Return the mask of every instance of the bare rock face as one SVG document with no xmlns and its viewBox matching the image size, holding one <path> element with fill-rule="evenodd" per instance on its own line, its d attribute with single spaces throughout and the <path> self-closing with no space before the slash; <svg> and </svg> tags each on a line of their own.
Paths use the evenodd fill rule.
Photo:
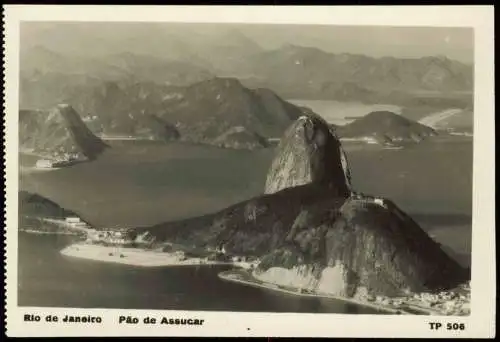
<svg viewBox="0 0 500 342">
<path fill-rule="evenodd" d="M 335 190 L 339 196 L 348 197 L 351 191 L 350 173 L 346 157 L 339 140 L 336 136 L 333 128 L 317 115 L 309 114 L 298 119 L 287 129 L 277 148 L 276 155 L 267 176 L 265 187 L 265 194 L 275 193 L 285 188 L 312 183 L 322 184 Z"/>
<path fill-rule="evenodd" d="M 49 112 L 37 111 L 21 111 L 19 121 L 19 136 L 21 148 L 34 150 L 33 151 L 54 156 L 67 153 L 73 153 L 82 155 L 89 159 L 95 159 L 108 145 L 92 133 L 75 110 L 70 105 L 64 104 L 60 104 Z"/>
<path fill-rule="evenodd" d="M 374 295 L 398 296 L 410 292 L 436 291 L 453 288 L 470 277 L 469 270 L 463 268 L 444 251 L 439 244 L 430 238 L 412 219 L 389 200 L 372 197 L 349 198 L 331 214 L 334 202 L 317 203 L 302 210 L 288 231 L 283 244 L 264 257 L 254 274 L 257 278 L 274 284 L 301 287 L 308 290 L 350 297 L 364 291 Z"/>
</svg>

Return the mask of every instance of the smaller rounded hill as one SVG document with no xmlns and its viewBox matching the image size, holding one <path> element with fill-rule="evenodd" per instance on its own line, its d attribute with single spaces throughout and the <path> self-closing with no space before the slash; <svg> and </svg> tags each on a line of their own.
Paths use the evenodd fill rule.
<svg viewBox="0 0 500 342">
<path fill-rule="evenodd" d="M 373 137 L 380 143 L 403 142 L 419 142 L 425 139 L 437 135 L 436 131 L 430 127 L 421 124 L 389 111 L 374 111 L 365 116 L 358 119 L 349 124 L 342 126 L 336 128 L 338 135 L 343 138 L 358 138 Z"/>
</svg>

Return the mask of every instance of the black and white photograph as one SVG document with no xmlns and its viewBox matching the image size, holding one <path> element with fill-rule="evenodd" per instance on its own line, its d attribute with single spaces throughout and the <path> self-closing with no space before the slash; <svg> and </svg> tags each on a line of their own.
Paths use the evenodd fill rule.
<svg viewBox="0 0 500 342">
<path fill-rule="evenodd" d="M 15 161 L 17 170 L 17 227 L 7 227 L 16 234 L 16 285 L 16 311 L 24 308 L 99 309 L 182 311 L 188 316 L 168 319 L 164 323 L 193 329 L 204 324 L 199 312 L 223 313 L 334 314 L 351 317 L 399 315 L 428 316 L 459 331 L 467 327 L 459 319 L 472 316 L 471 295 L 482 282 L 473 280 L 472 243 L 476 228 L 474 206 L 479 197 L 474 184 L 477 115 L 494 117 L 494 112 L 477 112 L 475 74 L 477 59 L 474 27 L 216 22 L 137 21 L 125 20 L 22 20 L 18 27 L 17 113 L 8 112 L 17 122 Z M 93 320 L 86 314 L 61 314 L 60 320 L 79 323 Z M 481 228 L 494 240 L 494 226 Z"/>
</svg>

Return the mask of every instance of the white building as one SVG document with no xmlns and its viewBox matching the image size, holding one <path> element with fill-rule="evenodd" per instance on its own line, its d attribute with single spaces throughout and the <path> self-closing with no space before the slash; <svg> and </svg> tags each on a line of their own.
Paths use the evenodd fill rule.
<svg viewBox="0 0 500 342">
<path fill-rule="evenodd" d="M 77 224 L 81 222 L 81 219 L 78 217 L 66 217 L 65 220 L 66 223 L 71 224 Z"/>
<path fill-rule="evenodd" d="M 396 299 L 391 303 L 396 307 L 401 307 L 403 303 L 403 300 L 399 298 L 397 299 Z"/>
<path fill-rule="evenodd" d="M 88 227 L 87 223 L 83 222 L 79 217 L 66 217 L 65 219 L 65 223 L 75 228 L 86 228 Z"/>
<path fill-rule="evenodd" d="M 113 237 L 107 240 L 110 243 L 119 245 L 124 244 L 128 241 L 124 238 L 120 237 Z"/>
<path fill-rule="evenodd" d="M 382 304 L 385 305 L 390 305 L 392 304 L 392 300 L 391 299 L 386 297 L 386 298 L 383 299 Z"/>
<path fill-rule="evenodd" d="M 95 229 L 89 229 L 87 232 L 87 240 L 91 241 L 95 241 L 100 239 L 100 232 Z"/>
<path fill-rule="evenodd" d="M 373 137 L 367 136 L 369 137 L 363 137 L 362 140 L 368 144 L 377 144 L 377 140 Z"/>
<path fill-rule="evenodd" d="M 135 242 L 138 243 L 145 243 L 152 239 L 151 238 L 149 234 L 149 232 L 145 232 L 142 234 L 138 234 L 135 239 Z"/>
<path fill-rule="evenodd" d="M 36 164 L 36 168 L 53 168 L 53 161 L 45 159 L 39 159 L 41 160 L 37 160 Z"/>
</svg>

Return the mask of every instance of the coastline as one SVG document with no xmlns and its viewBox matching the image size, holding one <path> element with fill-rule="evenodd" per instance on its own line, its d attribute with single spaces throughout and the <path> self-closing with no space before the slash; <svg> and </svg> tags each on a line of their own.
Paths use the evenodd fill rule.
<svg viewBox="0 0 500 342">
<path fill-rule="evenodd" d="M 214 261 L 210 261 L 200 258 L 192 258 L 180 260 L 176 254 L 130 247 L 120 247 L 96 245 L 85 243 L 76 243 L 68 246 L 61 250 L 60 253 L 66 256 L 97 261 L 124 264 L 133 266 L 146 267 L 160 267 L 199 266 L 211 266 L 220 265 L 233 266 L 242 268 L 246 268 L 245 263 Z"/>
<path fill-rule="evenodd" d="M 74 236 L 78 236 L 79 234 L 75 232 L 59 231 L 46 231 L 30 229 L 19 229 L 19 232 L 28 233 L 26 234 L 45 235 L 63 235 Z"/>
<path fill-rule="evenodd" d="M 433 309 L 425 306 L 420 302 L 415 301 L 413 298 L 403 303 L 400 307 L 396 307 L 374 302 L 370 302 L 350 297 L 337 296 L 325 293 L 306 293 L 287 289 L 271 283 L 267 283 L 254 278 L 251 274 L 244 274 L 240 271 L 236 270 L 220 272 L 218 275 L 221 279 L 232 282 L 238 283 L 249 286 L 264 288 L 297 296 L 312 297 L 331 299 L 339 300 L 366 307 L 372 308 L 376 310 L 394 314 L 411 315 L 453 316 L 455 317 L 462 316 L 466 316 L 470 315 L 470 311 L 466 314 L 448 314 L 440 310 Z M 249 279 L 242 279 L 243 276 Z"/>
<path fill-rule="evenodd" d="M 59 253 L 68 257 L 140 267 L 169 267 L 192 266 L 231 266 L 236 269 L 219 272 L 218 277 L 223 280 L 249 286 L 272 290 L 296 296 L 321 298 L 337 300 L 391 314 L 404 315 L 426 315 L 451 316 L 437 308 L 427 307 L 420 302 L 413 299 L 404 302 L 398 307 L 383 303 L 364 300 L 357 298 L 346 297 L 325 293 L 301 292 L 299 288 L 288 288 L 256 279 L 248 272 L 252 264 L 248 262 L 218 261 L 207 260 L 206 258 L 184 258 L 179 254 L 133 247 L 109 246 L 98 245 L 85 242 L 79 242 L 66 246 Z M 463 316 L 470 315 L 470 311 L 467 315 L 453 313 L 452 316 Z"/>
<path fill-rule="evenodd" d="M 410 315 L 414 314 L 405 311 L 402 309 L 389 308 L 384 306 L 362 301 L 356 299 L 332 295 L 325 294 L 303 293 L 298 292 L 285 289 L 273 284 L 261 282 L 253 282 L 228 276 L 225 272 L 218 273 L 218 277 L 226 281 L 238 283 L 248 286 L 263 288 L 276 291 L 285 293 L 297 296 L 308 297 L 312 297 L 330 299 L 339 300 L 353 304 L 357 305 L 371 308 L 376 310 L 394 314 Z"/>
<path fill-rule="evenodd" d="M 216 261 L 210 261 L 200 258 L 191 258 L 183 260 L 179 260 L 173 253 L 162 252 L 129 247 L 113 247 L 83 243 L 76 243 L 68 246 L 61 250 L 60 253 L 65 256 L 95 261 L 122 264 L 141 267 L 169 267 L 192 266 L 207 266 L 224 265 L 247 269 L 247 263 L 228 262 Z M 380 305 L 362 301 L 355 299 L 326 294 L 300 293 L 282 288 L 272 284 L 260 283 L 233 278 L 225 272 L 219 272 L 218 277 L 223 280 L 237 283 L 248 286 L 258 287 L 298 296 L 330 299 L 339 300 L 357 305 L 371 308 L 383 312 L 395 314 L 413 314 L 406 312 L 402 309 L 388 308 Z"/>
</svg>

